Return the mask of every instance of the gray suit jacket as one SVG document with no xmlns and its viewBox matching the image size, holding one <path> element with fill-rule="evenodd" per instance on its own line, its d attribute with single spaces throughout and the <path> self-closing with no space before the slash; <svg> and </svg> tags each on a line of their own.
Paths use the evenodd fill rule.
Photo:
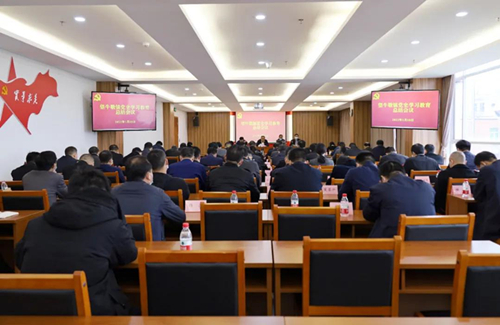
<svg viewBox="0 0 500 325">
<path fill-rule="evenodd" d="M 23 184 L 24 190 L 39 190 L 46 189 L 48 193 L 49 201 L 50 205 L 56 202 L 58 196 L 62 197 L 67 194 L 67 187 L 64 182 L 62 175 L 53 172 L 47 171 L 33 170 L 25 175 L 22 180 Z"/>
<path fill-rule="evenodd" d="M 260 186 L 262 180 L 261 179 L 259 166 L 258 165 L 256 161 L 244 159 L 242 164 L 241 167 L 249 172 L 255 177 L 257 178 L 257 185 Z"/>
</svg>

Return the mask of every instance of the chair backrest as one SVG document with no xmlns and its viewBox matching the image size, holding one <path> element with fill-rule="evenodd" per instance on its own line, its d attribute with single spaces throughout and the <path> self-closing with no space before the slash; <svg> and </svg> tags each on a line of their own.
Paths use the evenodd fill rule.
<svg viewBox="0 0 500 325">
<path fill-rule="evenodd" d="M 183 193 L 182 189 L 178 189 L 177 191 L 173 190 L 174 191 L 164 191 L 167 196 L 169 196 L 172 201 L 177 205 L 178 205 L 181 210 L 184 210 L 184 206 Z"/>
<path fill-rule="evenodd" d="M 179 157 L 177 156 L 167 156 L 166 158 L 169 164 L 169 165 L 179 162 Z"/>
<path fill-rule="evenodd" d="M 24 187 L 22 181 L 5 181 L 5 182 L 9 188 L 13 191 L 17 191 L 24 190 Z M 0 183 L 2 182 L 1 180 Z"/>
<path fill-rule="evenodd" d="M 200 190 L 199 192 L 199 196 L 201 200 L 206 200 L 208 204 L 209 203 L 229 203 L 232 192 L 205 192 Z M 250 191 L 245 191 L 247 192 L 237 192 L 238 200 L 239 203 L 250 203 L 251 201 L 251 196 Z"/>
<path fill-rule="evenodd" d="M 440 216 L 407 216 L 403 214 L 400 216 L 398 230 L 398 234 L 404 241 L 471 241 L 473 236 L 475 217 L 475 213 L 470 213 L 467 215 Z"/>
<path fill-rule="evenodd" d="M 134 238 L 137 241 L 153 241 L 151 221 L 149 212 L 142 215 L 125 215 L 126 221 L 131 227 Z"/>
<path fill-rule="evenodd" d="M 43 189 L 38 191 L 0 191 L 0 211 L 4 211 L 8 210 L 12 211 L 27 210 L 41 210 L 48 211 L 50 207 L 47 190 Z"/>
<path fill-rule="evenodd" d="M 199 193 L 199 179 L 197 178 L 187 178 L 183 180 L 187 183 L 187 184 L 191 194 L 198 193 Z"/>
<path fill-rule="evenodd" d="M 333 170 L 334 166 L 321 166 L 320 164 L 319 169 L 322 173 L 322 182 L 326 182 L 331 174 Z"/>
<path fill-rule="evenodd" d="M 370 195 L 370 191 L 364 191 L 356 190 L 355 205 L 355 210 L 363 210 L 365 206 L 368 202 L 368 199 Z"/>
<path fill-rule="evenodd" d="M 118 171 L 114 171 L 116 172 L 103 172 L 104 176 L 108 178 L 110 182 L 110 184 L 118 184 L 120 183 Z"/>
<path fill-rule="evenodd" d="M 315 315 L 370 316 L 397 316 L 399 311 L 399 271 L 401 238 L 397 236 L 393 239 L 316 239 L 304 238 L 303 262 L 303 316 Z"/>
<path fill-rule="evenodd" d="M 254 203 L 242 203 L 238 204 L 224 203 L 202 203 L 200 205 L 201 240 L 262 240 L 262 233 L 263 229 L 262 222 L 262 202 Z"/>
<path fill-rule="evenodd" d="M 15 316 L 91 316 L 91 312 L 87 281 L 84 271 L 77 271 L 72 274 L 0 274 L 0 315 L 5 316 L 9 315 Z"/>
<path fill-rule="evenodd" d="M 448 165 L 439 165 L 440 169 L 442 170 L 446 170 L 448 167 Z"/>
<path fill-rule="evenodd" d="M 302 241 L 304 236 L 308 236 L 312 238 L 340 238 L 340 206 L 332 207 L 280 207 L 273 205 L 273 216 L 274 240 L 291 240 Z"/>
<path fill-rule="evenodd" d="M 462 185 L 463 183 L 466 179 L 464 178 L 454 178 L 450 177 L 448 181 L 447 192 L 447 194 L 451 194 L 453 185 Z M 477 178 L 468 178 L 467 180 L 471 186 L 476 184 L 477 182 Z"/>
<path fill-rule="evenodd" d="M 302 192 L 298 191 L 299 201 L 299 206 L 316 206 L 323 207 L 323 191 L 315 192 Z M 274 206 L 275 204 L 279 206 L 291 206 L 291 195 L 294 193 L 291 191 L 278 191 L 270 190 L 270 206 Z"/>
<path fill-rule="evenodd" d="M 148 251 L 144 248 L 140 248 L 138 256 L 141 304 L 142 316 L 245 316 L 245 280 L 244 251 Z"/>
<path fill-rule="evenodd" d="M 428 176 L 430 180 L 430 181 L 433 185 L 436 181 L 436 177 L 440 170 L 411 170 L 410 174 L 410 178 L 415 179 L 416 176 Z"/>
<path fill-rule="evenodd" d="M 335 185 L 340 186 L 343 184 L 344 180 L 345 179 L 338 179 L 332 178 L 331 181 L 331 185 Z"/>
<path fill-rule="evenodd" d="M 500 254 L 473 254 L 461 249 L 458 253 L 454 276 L 454 281 L 451 308 L 451 317 L 500 317 L 500 278 Z"/>
</svg>

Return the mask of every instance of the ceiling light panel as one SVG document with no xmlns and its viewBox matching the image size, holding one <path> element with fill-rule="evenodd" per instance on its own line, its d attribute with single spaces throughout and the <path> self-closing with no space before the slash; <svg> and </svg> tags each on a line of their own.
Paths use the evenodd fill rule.
<svg viewBox="0 0 500 325">
<path fill-rule="evenodd" d="M 263 101 L 270 102 L 286 102 L 296 89 L 299 85 L 299 83 L 274 83 L 266 84 L 265 87 L 259 87 L 257 88 L 255 84 L 249 83 L 248 84 L 242 83 L 230 83 L 229 86 L 235 96 L 239 102 L 256 102 L 254 101 L 263 102 Z"/>
<path fill-rule="evenodd" d="M 338 91 L 339 83 L 335 82 L 326 83 L 305 100 L 311 104 L 314 102 L 320 103 L 323 102 L 340 102 L 356 100 L 371 93 L 371 91 L 376 91 L 384 89 L 397 83 L 397 81 L 375 82 L 365 81 L 367 82 L 342 82 L 343 89 Z M 331 92 L 335 92 L 332 96 Z"/>
</svg>

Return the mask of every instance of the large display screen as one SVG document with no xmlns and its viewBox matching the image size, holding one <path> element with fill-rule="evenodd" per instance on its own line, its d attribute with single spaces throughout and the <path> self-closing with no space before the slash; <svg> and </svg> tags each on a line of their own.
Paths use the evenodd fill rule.
<svg viewBox="0 0 500 325">
<path fill-rule="evenodd" d="M 113 93 L 101 92 L 92 92 L 92 123 L 94 131 L 115 131 L 138 130 L 156 130 L 156 94 Z"/>
<path fill-rule="evenodd" d="M 438 90 L 423 91 L 378 91 L 372 92 L 372 116 L 372 128 L 422 129 L 437 130 L 439 125 L 439 117 L 440 95 Z"/>
<path fill-rule="evenodd" d="M 252 140 L 257 141 L 263 134 L 270 143 L 275 141 L 281 133 L 285 137 L 286 126 L 285 128 L 285 112 L 236 112 L 236 133 L 237 139 L 243 137 L 248 141 Z"/>
</svg>

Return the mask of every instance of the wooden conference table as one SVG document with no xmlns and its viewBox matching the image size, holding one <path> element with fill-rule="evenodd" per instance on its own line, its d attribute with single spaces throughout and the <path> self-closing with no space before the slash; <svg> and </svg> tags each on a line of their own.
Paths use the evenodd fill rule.
<svg viewBox="0 0 500 325">
<path fill-rule="evenodd" d="M 447 199 L 447 214 L 450 215 L 465 215 L 471 212 L 471 206 L 478 202 L 473 198 L 462 198 L 461 196 L 451 195 L 453 194 L 448 194 Z"/>
</svg>

